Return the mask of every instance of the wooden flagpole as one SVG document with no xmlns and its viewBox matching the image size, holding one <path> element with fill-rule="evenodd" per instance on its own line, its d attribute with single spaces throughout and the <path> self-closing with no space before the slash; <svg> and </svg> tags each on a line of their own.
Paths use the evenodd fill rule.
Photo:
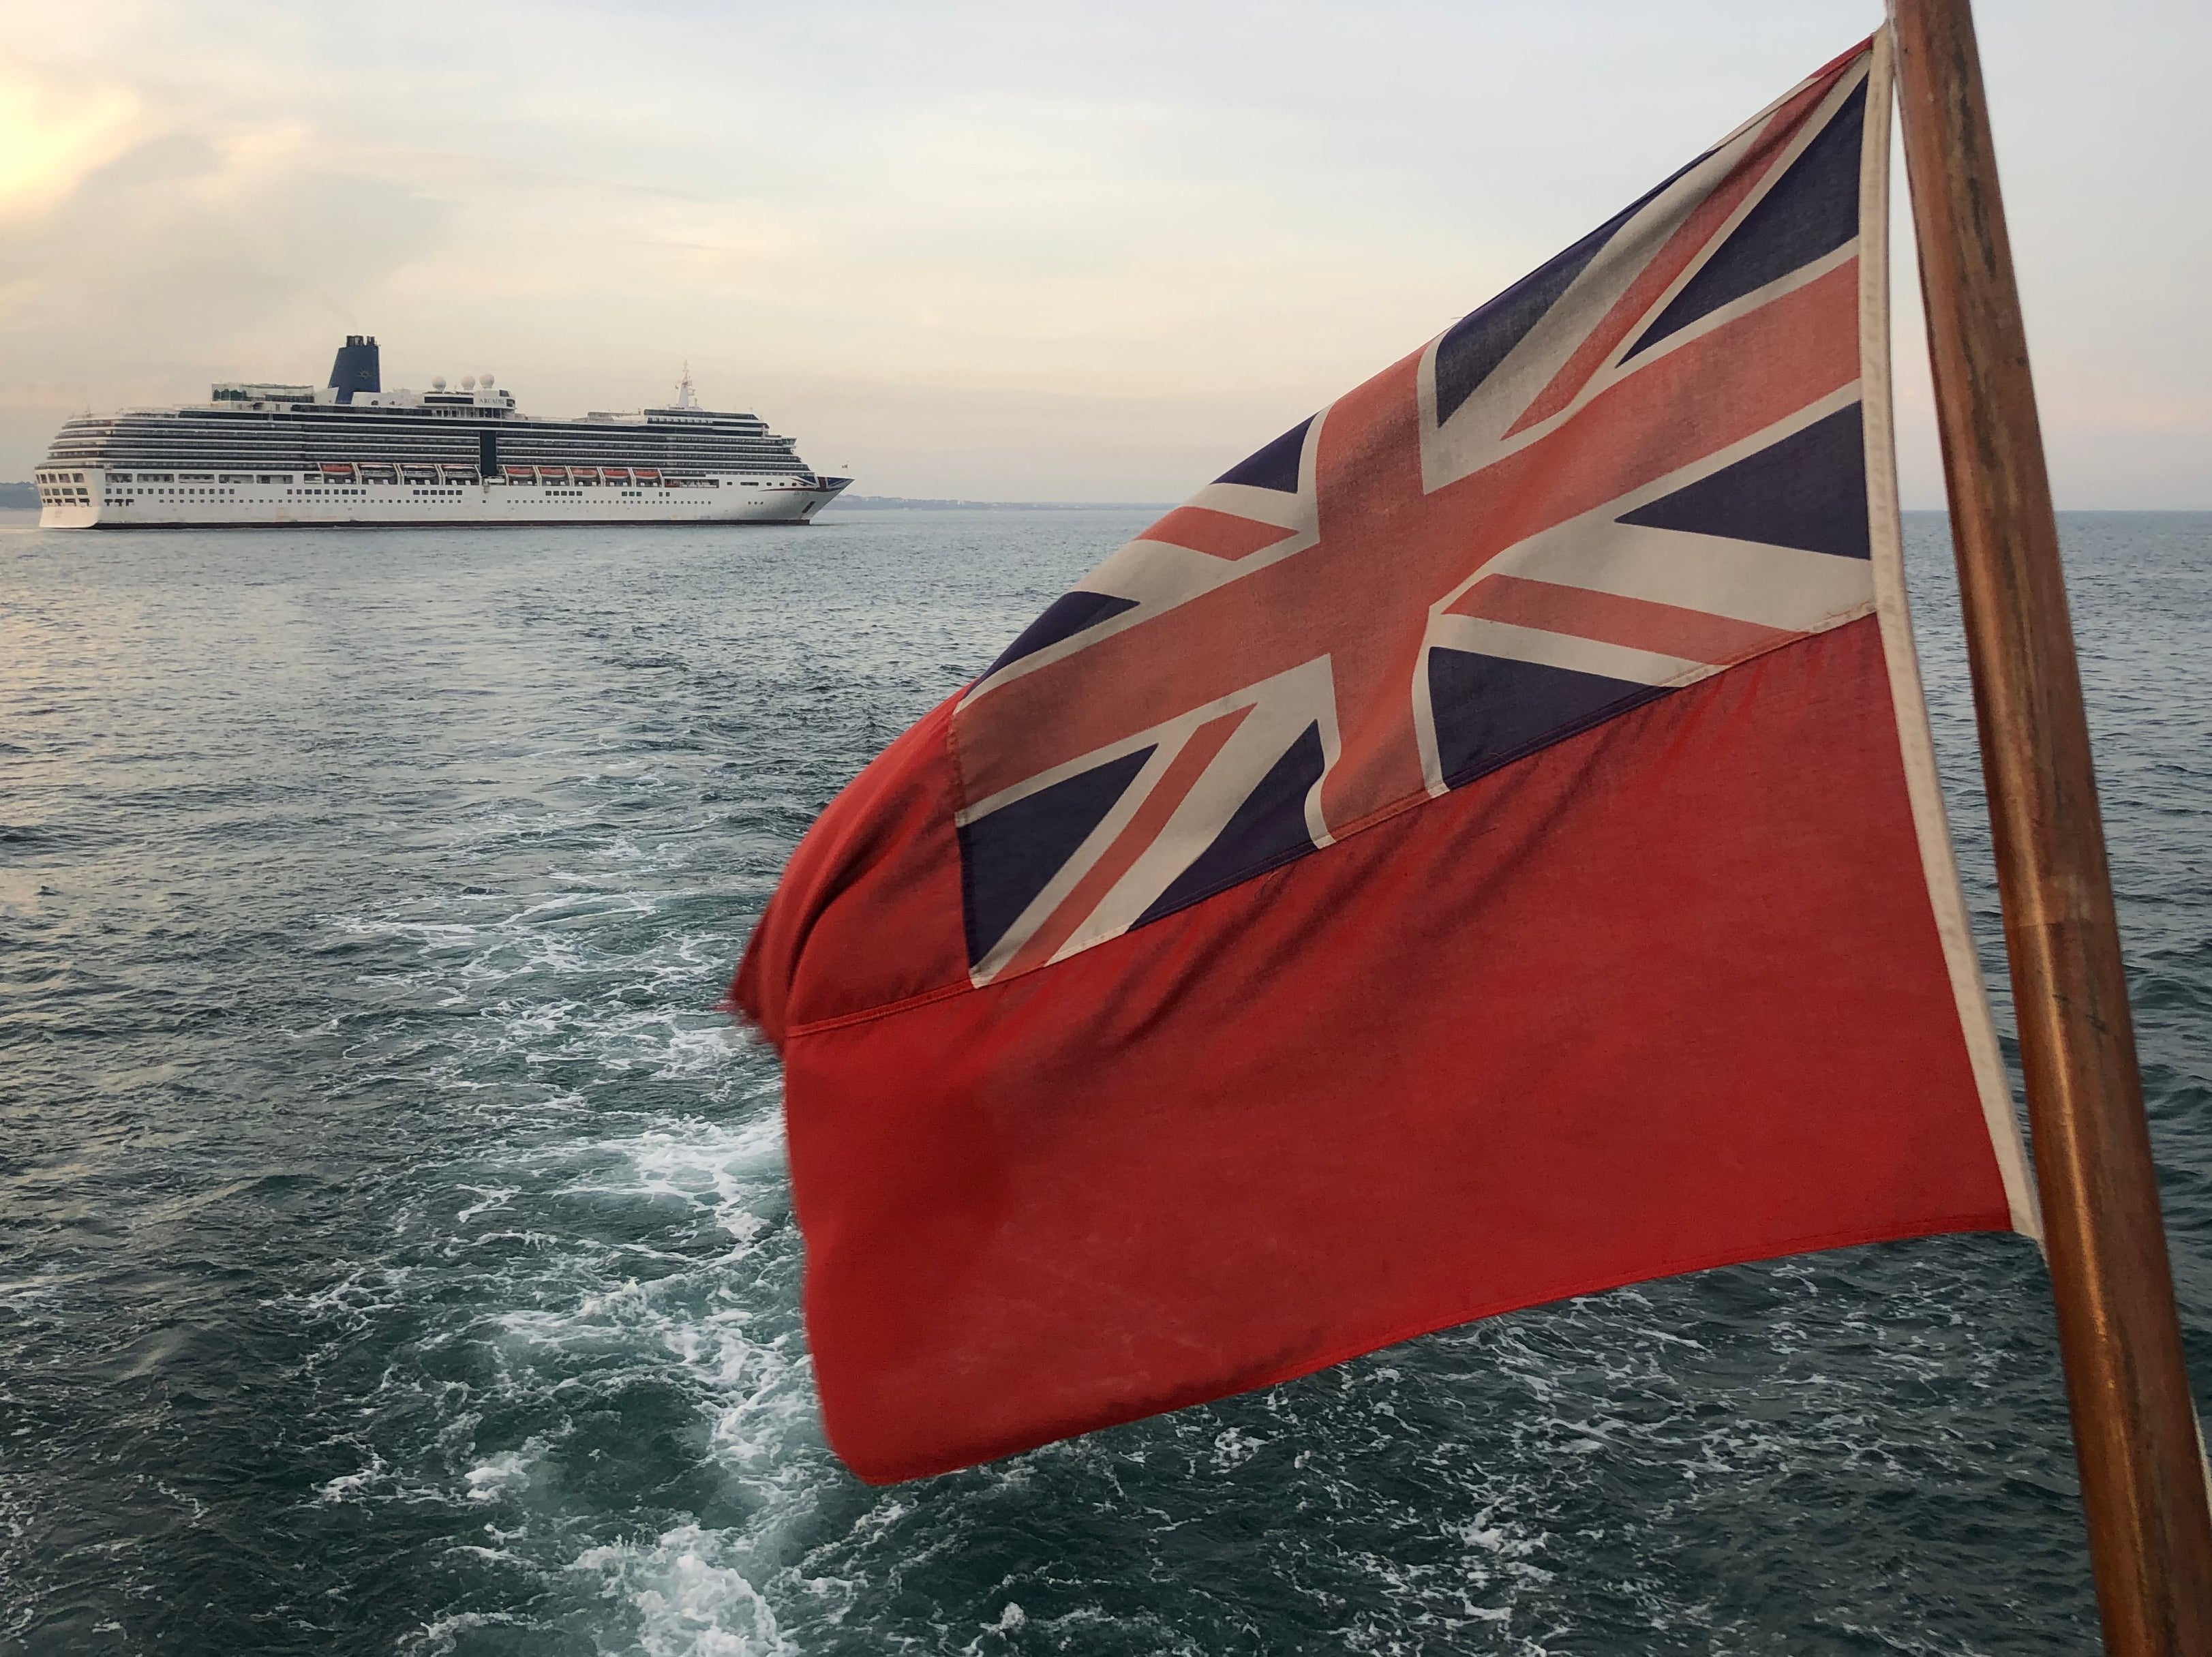
<svg viewBox="0 0 2212 1657">
<path fill-rule="evenodd" d="M 2212 1526 L 2151 1156 L 2072 630 L 1969 0 L 1893 0 L 1898 86 L 1950 510 L 2059 1333 L 2106 1648 L 2126 1657 L 2204 1657 L 2212 1652 Z"/>
</svg>

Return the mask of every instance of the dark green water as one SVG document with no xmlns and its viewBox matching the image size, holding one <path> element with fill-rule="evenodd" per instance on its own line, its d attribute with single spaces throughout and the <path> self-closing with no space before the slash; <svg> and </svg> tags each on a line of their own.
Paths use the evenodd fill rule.
<svg viewBox="0 0 2212 1657">
<path fill-rule="evenodd" d="M 800 1256 L 781 1166 L 775 1069 L 710 1010 L 791 843 L 848 774 L 1150 514 L 878 512 L 791 531 L 72 536 L 0 531 L 0 1651 L 33 1653 L 2065 1653 L 2091 1648 L 2094 1624 L 2042 1270 L 2026 1244 L 1981 1237 L 1863 1249 L 1623 1291 L 1422 1340 L 1295 1384 L 918 1486 L 872 1492 L 842 1474 L 820 1443 L 795 1306 Z M 2204 814 L 2212 799 L 2212 517 L 2118 515 L 2066 524 L 2157 1136 L 2201 1399 L 2212 1389 L 2212 890 Z M 1978 917 L 1995 937 L 1966 696 L 1937 520 L 1911 528 L 1932 697 Z"/>
</svg>

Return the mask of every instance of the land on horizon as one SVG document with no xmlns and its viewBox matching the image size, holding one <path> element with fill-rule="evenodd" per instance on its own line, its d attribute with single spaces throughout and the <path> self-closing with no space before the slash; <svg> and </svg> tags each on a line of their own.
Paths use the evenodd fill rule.
<svg viewBox="0 0 2212 1657">
<path fill-rule="evenodd" d="M 848 495 L 840 497 L 823 509 L 824 516 L 842 510 L 884 511 L 1033 510 L 1039 511 L 1167 511 L 1177 503 L 1155 501 L 1036 501 Z M 2061 506 L 2057 509 L 2062 516 L 2136 513 L 2181 515 L 2212 512 L 2212 507 L 2073 507 Z M 40 507 L 34 483 L 0 481 L 0 511 L 36 511 Z M 1905 507 L 1907 516 L 1943 516 L 1944 507 Z"/>
</svg>

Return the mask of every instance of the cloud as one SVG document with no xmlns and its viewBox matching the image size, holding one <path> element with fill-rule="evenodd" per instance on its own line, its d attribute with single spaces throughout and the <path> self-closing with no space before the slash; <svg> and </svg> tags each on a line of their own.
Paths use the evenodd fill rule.
<svg viewBox="0 0 2212 1657">
<path fill-rule="evenodd" d="M 749 405 L 879 492 L 1168 499 L 1412 347 L 1589 228 L 1877 19 L 1869 0 L 1691 0 L 1667 9 L 1619 0 L 1557 7 L 1177 0 L 1065 9 L 969 0 L 933 5 L 385 0 L 374 14 L 257 0 L 80 0 L 19 22 L 0 117 L 0 475 L 24 475 L 65 412 L 204 396 L 208 379 L 317 377 L 343 331 L 378 333 L 395 384 L 491 367 L 537 412 L 632 406 L 659 397 L 687 358 L 711 400 Z M 2057 476 L 2069 490 L 2147 489 L 2166 501 L 2212 495 L 2187 443 L 2212 433 L 2191 389 L 2212 378 L 2212 333 L 2194 299 L 2212 244 L 2171 202 L 2212 151 L 2175 79 L 2212 39 L 2205 17 L 2161 0 L 2121 0 L 2087 74 L 2069 13 L 2026 0 L 1985 40 Z M 2143 459 L 2118 464 L 2118 432 L 2154 406 L 2172 422 Z M 1927 430 L 1909 422 L 1908 491 L 1930 500 Z"/>
<path fill-rule="evenodd" d="M 129 89 L 113 85 L 67 88 L 43 85 L 17 76 L 0 75 L 0 228 L 66 197 L 87 173 L 125 147 L 141 112 Z"/>
</svg>

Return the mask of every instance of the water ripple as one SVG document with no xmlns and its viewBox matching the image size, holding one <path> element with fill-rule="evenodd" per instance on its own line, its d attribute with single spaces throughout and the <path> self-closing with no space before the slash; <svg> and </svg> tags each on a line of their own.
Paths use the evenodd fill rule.
<svg viewBox="0 0 2212 1657">
<path fill-rule="evenodd" d="M 0 1334 L 13 1358 L 0 1399 L 0 1648 L 47 1652 L 850 1654 L 2075 1652 L 2094 1636 L 2044 1281 L 2032 1252 L 2001 1238 L 1947 1239 L 1708 1273 L 1450 1331 L 1290 1385 L 890 1492 L 859 1486 L 822 1445 L 797 1311 L 799 1251 L 783 1169 L 775 1066 L 712 1007 L 790 843 L 867 755 L 978 666 L 1142 513 L 858 514 L 805 532 L 11 537 L 0 703 L 0 1041 L 14 1089 L 1 1156 Z M 2065 525 L 2158 1141 L 2197 1374 L 2212 1377 L 2212 881 L 2206 880 L 2207 686 L 2193 669 L 2212 610 L 2212 518 L 2108 516 Z M 1978 924 L 1992 941 L 1996 910 L 1940 523 L 1911 526 L 1934 716 Z"/>
</svg>

